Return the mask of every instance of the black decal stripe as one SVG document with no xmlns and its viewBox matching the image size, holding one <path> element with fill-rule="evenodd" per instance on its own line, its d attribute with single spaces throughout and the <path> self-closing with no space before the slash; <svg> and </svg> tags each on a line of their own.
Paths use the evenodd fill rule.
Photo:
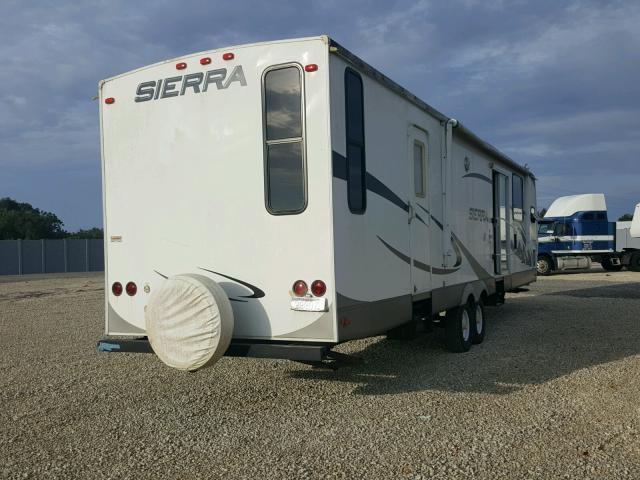
<svg viewBox="0 0 640 480">
<path fill-rule="evenodd" d="M 417 204 L 419 208 L 421 208 L 426 214 L 430 216 L 432 221 L 441 229 L 443 230 L 443 224 L 436 218 L 426 209 L 421 205 L 419 204 Z"/>
<path fill-rule="evenodd" d="M 488 177 L 484 175 L 477 173 L 471 173 L 464 175 L 463 178 L 475 178 L 480 179 L 487 182 L 491 184 L 493 184 L 492 180 Z"/>
<path fill-rule="evenodd" d="M 416 213 L 416 218 L 422 223 L 427 226 L 426 222 L 420 217 L 420 215 Z"/>
<path fill-rule="evenodd" d="M 253 285 L 243 281 L 224 274 L 207 269 L 199 267 L 201 270 L 209 272 L 221 276 L 238 283 L 250 289 L 254 293 L 251 295 L 243 295 L 239 297 L 243 298 L 261 298 L 265 296 L 265 293 L 259 288 Z"/>
<path fill-rule="evenodd" d="M 161 273 L 156 270 L 153 271 L 156 273 L 160 276 L 166 279 L 168 278 L 167 276 Z"/>
<path fill-rule="evenodd" d="M 366 172 L 366 189 L 384 198 L 405 211 L 408 212 L 409 208 L 407 203 L 405 202 L 381 181 L 369 172 Z M 347 181 L 347 163 L 346 158 L 333 150 L 332 155 L 332 159 L 333 177 Z"/>
<path fill-rule="evenodd" d="M 333 151 L 332 154 L 333 176 L 338 179 L 347 180 L 347 175 L 346 158 L 335 151 Z"/>
<path fill-rule="evenodd" d="M 406 203 L 397 195 L 383 183 L 374 176 L 368 172 L 366 174 L 366 183 L 367 189 L 376 194 L 384 198 L 402 209 L 407 212 L 409 211 L 408 203 Z"/>
</svg>

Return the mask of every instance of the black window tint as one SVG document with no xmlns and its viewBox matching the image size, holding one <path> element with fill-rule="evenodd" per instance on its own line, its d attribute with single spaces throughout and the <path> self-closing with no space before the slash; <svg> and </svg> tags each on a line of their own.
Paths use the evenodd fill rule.
<svg viewBox="0 0 640 480">
<path fill-rule="evenodd" d="M 345 111 L 346 133 L 347 173 L 348 205 L 351 213 L 364 213 L 366 206 L 366 172 L 364 126 L 363 93 L 363 87 L 360 75 L 348 68 L 345 72 Z"/>
<path fill-rule="evenodd" d="M 581 216 L 583 220 L 593 220 L 594 218 L 594 214 L 592 213 L 583 213 Z"/>
<path fill-rule="evenodd" d="M 302 77 L 300 69 L 294 66 L 287 66 L 270 70 L 264 76 L 264 111 L 265 133 L 265 185 L 267 210 L 273 214 L 289 214 L 300 213 L 306 207 L 305 154 L 303 131 Z"/>
<path fill-rule="evenodd" d="M 515 220 L 522 221 L 523 217 L 523 204 L 524 206 L 523 191 L 524 186 L 523 183 L 523 179 L 520 175 L 512 174 L 512 205 L 513 219 Z"/>
<path fill-rule="evenodd" d="M 287 138 L 302 137 L 301 100 L 301 80 L 298 68 L 288 67 L 269 71 L 265 77 L 265 99 L 266 121 L 266 132 L 267 140 L 275 140 Z"/>
<path fill-rule="evenodd" d="M 605 220 L 606 218 L 605 213 L 597 213 L 596 216 L 597 214 L 597 219 L 600 220 Z"/>
<path fill-rule="evenodd" d="M 414 144 L 413 158 L 414 162 L 414 191 L 416 196 L 425 197 L 425 176 L 424 172 L 425 168 L 425 162 L 424 147 L 422 143 L 415 141 Z"/>
<path fill-rule="evenodd" d="M 351 211 L 355 213 L 364 211 L 366 206 L 365 203 L 365 181 L 364 160 L 364 151 L 360 146 L 352 144 L 347 146 L 347 173 L 348 195 L 348 204 Z"/>
<path fill-rule="evenodd" d="M 301 142 L 281 143 L 268 145 L 267 150 L 268 201 L 270 209 L 275 212 L 284 212 L 299 211 L 303 209 L 305 201 L 304 194 L 304 180 L 302 146 Z"/>
</svg>

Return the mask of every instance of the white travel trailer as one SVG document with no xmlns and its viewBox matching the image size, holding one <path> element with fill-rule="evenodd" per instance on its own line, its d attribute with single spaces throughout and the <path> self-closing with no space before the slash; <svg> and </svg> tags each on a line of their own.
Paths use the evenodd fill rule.
<svg viewBox="0 0 640 480">
<path fill-rule="evenodd" d="M 338 342 L 388 333 L 395 337 L 411 335 L 419 317 L 445 325 L 447 343 L 453 351 L 464 351 L 484 337 L 483 304 L 501 303 L 505 292 L 535 281 L 536 243 L 534 174 L 474 135 L 455 119 L 444 116 L 326 36 L 238 46 L 195 54 L 149 66 L 100 82 L 100 100 L 106 263 L 106 335 L 98 345 L 102 351 L 146 351 L 149 345 L 166 364 L 191 371 L 210 364 L 225 354 L 283 357 L 309 361 L 323 359 Z"/>
</svg>

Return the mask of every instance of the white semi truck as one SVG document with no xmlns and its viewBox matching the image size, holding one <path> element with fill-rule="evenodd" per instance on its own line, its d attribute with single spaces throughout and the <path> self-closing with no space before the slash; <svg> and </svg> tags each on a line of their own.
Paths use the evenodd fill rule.
<svg viewBox="0 0 640 480">
<path fill-rule="evenodd" d="M 600 263 L 605 270 L 618 271 L 625 267 L 634 271 L 640 271 L 640 204 L 636 205 L 632 222 L 610 222 L 607 217 L 606 197 L 602 193 L 561 196 L 552 203 L 538 227 L 538 253 L 537 270 L 539 275 L 547 275 L 555 271 L 590 268 L 592 260 Z"/>
</svg>

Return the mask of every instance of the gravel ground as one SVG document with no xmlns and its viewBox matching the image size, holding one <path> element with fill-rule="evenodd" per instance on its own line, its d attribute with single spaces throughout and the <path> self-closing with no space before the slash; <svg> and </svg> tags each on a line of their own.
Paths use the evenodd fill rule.
<svg viewBox="0 0 640 480">
<path fill-rule="evenodd" d="M 101 275 L 3 279 L 0 284 L 0 475 L 4 478 L 398 478 L 419 479 L 460 478 L 500 479 L 531 478 L 640 478 L 640 273 L 605 273 L 595 269 L 591 272 L 542 278 L 526 292 L 509 295 L 506 305 L 488 310 L 489 329 L 486 341 L 465 354 L 446 353 L 441 329 L 409 342 L 391 341 L 382 337 L 346 343 L 338 349 L 361 357 L 362 363 L 329 370 L 283 361 L 224 358 L 215 367 L 192 374 L 169 370 L 154 355 L 97 353 L 94 346 L 103 329 L 103 296 Z"/>
</svg>

